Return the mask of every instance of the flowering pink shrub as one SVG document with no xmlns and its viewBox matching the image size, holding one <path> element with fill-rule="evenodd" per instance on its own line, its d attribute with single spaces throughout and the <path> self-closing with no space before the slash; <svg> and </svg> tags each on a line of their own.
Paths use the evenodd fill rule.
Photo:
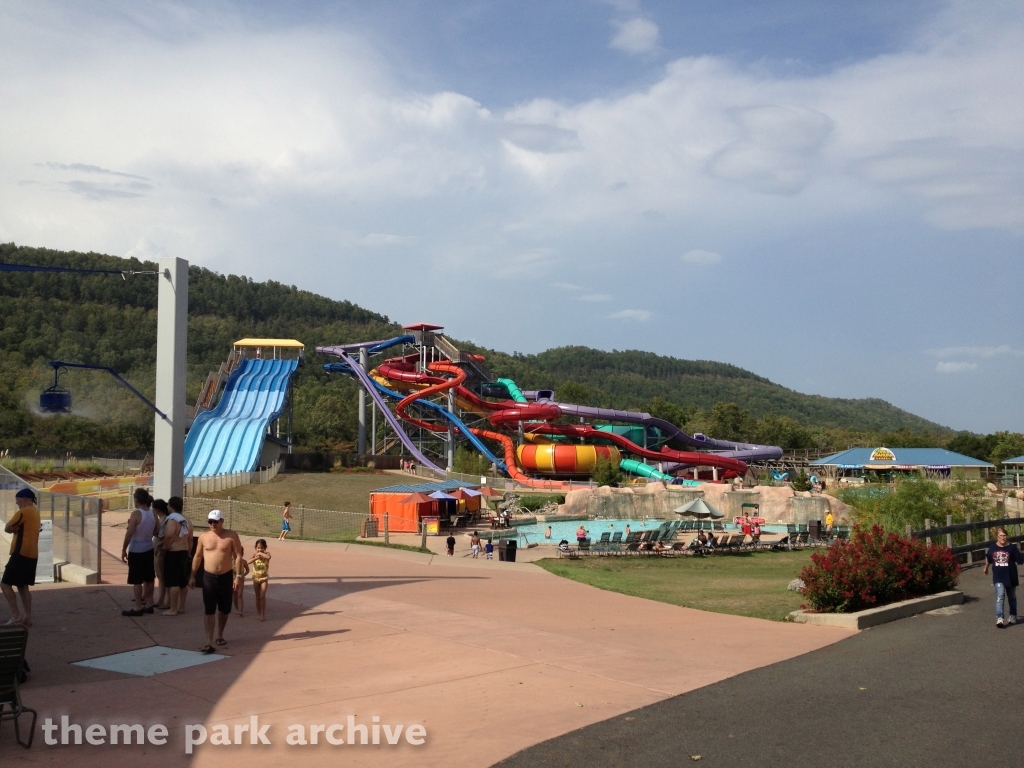
<svg viewBox="0 0 1024 768">
<path fill-rule="evenodd" d="M 953 589 L 957 586 L 960 569 L 952 553 L 944 546 L 927 546 L 924 541 L 911 539 L 887 532 L 880 526 L 874 524 L 869 531 L 855 527 L 851 541 L 836 543 L 825 552 L 812 554 L 811 564 L 803 568 L 800 577 L 805 585 L 802 591 L 813 609 L 825 612 L 854 612 L 901 600 Z"/>
</svg>

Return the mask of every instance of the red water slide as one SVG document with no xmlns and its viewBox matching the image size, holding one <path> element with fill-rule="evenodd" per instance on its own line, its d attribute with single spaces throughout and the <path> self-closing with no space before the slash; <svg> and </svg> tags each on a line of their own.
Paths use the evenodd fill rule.
<svg viewBox="0 0 1024 768">
<path fill-rule="evenodd" d="M 396 414 L 401 418 L 417 426 L 433 431 L 445 431 L 447 427 L 417 419 L 407 413 L 407 408 L 418 399 L 443 392 L 449 389 L 456 388 L 459 395 L 472 394 L 460 386 L 466 377 L 466 372 L 455 364 L 444 362 L 435 362 L 428 365 L 431 371 L 455 374 L 453 378 L 447 379 L 412 370 L 400 368 L 400 364 L 391 364 L 385 373 L 386 364 L 382 364 L 378 369 L 382 376 L 409 382 L 426 383 L 430 382 L 430 386 L 409 395 L 399 402 L 396 408 Z M 571 490 L 571 484 L 546 480 L 537 480 L 525 474 L 518 468 L 515 444 L 508 435 L 483 429 L 469 428 L 475 435 L 502 443 L 505 456 L 506 469 L 511 478 L 528 487 L 555 490 Z"/>
</svg>

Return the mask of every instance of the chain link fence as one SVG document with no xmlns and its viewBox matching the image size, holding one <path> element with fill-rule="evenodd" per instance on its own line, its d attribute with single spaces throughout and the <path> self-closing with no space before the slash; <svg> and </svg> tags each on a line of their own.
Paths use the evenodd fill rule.
<svg viewBox="0 0 1024 768">
<path fill-rule="evenodd" d="M 281 533 L 282 506 L 230 500 L 186 497 L 184 513 L 196 529 L 207 528 L 207 516 L 212 509 L 219 509 L 223 513 L 226 527 L 239 533 L 257 536 L 276 537 Z M 361 524 L 369 517 L 366 513 L 347 512 L 307 508 L 293 505 L 290 509 L 291 515 L 291 538 L 326 541 L 350 541 L 359 536 Z"/>
</svg>

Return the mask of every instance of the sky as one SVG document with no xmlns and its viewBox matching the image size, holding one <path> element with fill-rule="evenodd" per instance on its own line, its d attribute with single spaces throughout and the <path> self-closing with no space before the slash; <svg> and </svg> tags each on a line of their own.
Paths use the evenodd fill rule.
<svg viewBox="0 0 1024 768">
<path fill-rule="evenodd" d="M 213 270 L 278 281 L 358 304 L 399 321 L 443 324 L 452 336 L 504 351 L 532 353 L 570 344 L 730 362 L 802 392 L 847 398 L 876 397 L 955 429 L 1024 431 L 1024 407 L 1018 385 L 1024 373 L 1024 5 L 1014 2 L 614 1 L 172 2 L 3 1 L 0 5 L 0 242 L 146 258 L 176 255 Z"/>
</svg>

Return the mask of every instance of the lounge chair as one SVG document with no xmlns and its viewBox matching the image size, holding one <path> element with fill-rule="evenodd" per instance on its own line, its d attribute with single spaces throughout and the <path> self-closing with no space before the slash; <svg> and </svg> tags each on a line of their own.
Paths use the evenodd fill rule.
<svg viewBox="0 0 1024 768">
<path fill-rule="evenodd" d="M 628 552 L 634 552 L 638 551 L 641 541 L 642 532 L 631 532 L 626 539 L 625 544 Z"/>
<path fill-rule="evenodd" d="M 617 552 L 621 550 L 622 546 L 622 542 L 623 532 L 618 531 L 613 533 L 608 546 L 608 551 L 613 552 Z"/>
<path fill-rule="evenodd" d="M 18 744 L 25 748 L 30 748 L 33 740 L 37 716 L 36 710 L 23 706 L 20 694 L 20 685 L 25 666 L 25 654 L 28 638 L 28 629 L 22 626 L 0 627 L 0 722 L 10 719 L 14 721 L 15 734 Z M 32 721 L 28 731 L 28 742 L 21 740 L 19 716 L 27 712 L 32 714 Z M 5 706 L 10 707 L 10 712 L 3 711 Z"/>
<path fill-rule="evenodd" d="M 591 541 L 588 537 L 583 539 L 578 539 L 578 552 L 587 552 L 591 551 Z"/>
</svg>

